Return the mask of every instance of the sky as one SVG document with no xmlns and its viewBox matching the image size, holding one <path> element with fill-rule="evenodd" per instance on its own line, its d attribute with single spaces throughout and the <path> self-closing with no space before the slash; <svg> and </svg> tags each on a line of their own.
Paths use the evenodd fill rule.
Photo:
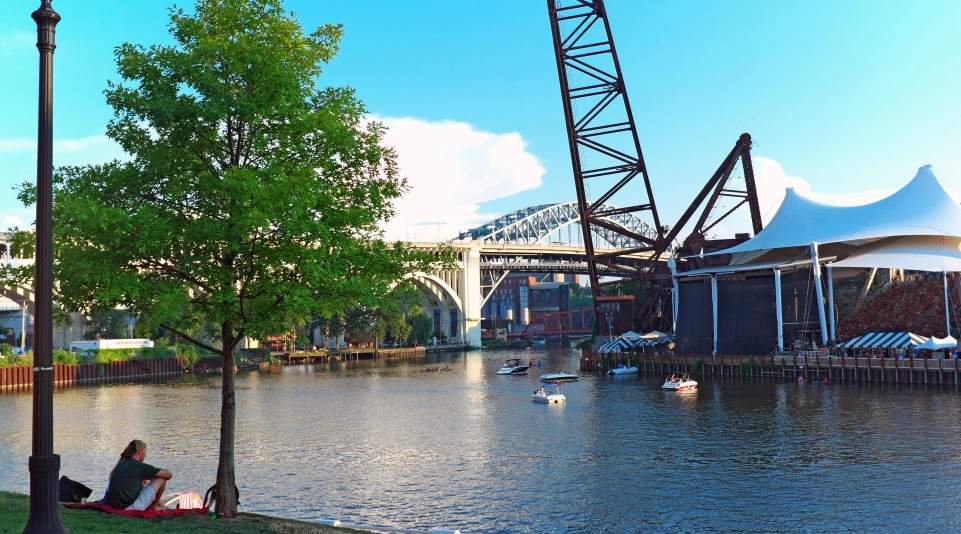
<svg viewBox="0 0 961 534">
<path fill-rule="evenodd" d="M 961 189 L 961 1 L 848 1 L 649 2 L 607 0 L 608 13 L 662 223 L 675 221 L 743 132 L 750 132 L 764 218 L 772 216 L 788 185 L 825 201 L 850 204 L 874 200 L 900 187 L 927 163 L 953 193 Z M 412 189 L 397 204 L 397 217 L 386 226 L 387 237 L 426 240 L 445 238 L 497 216 L 527 206 L 575 199 L 571 167 L 545 1 L 536 0 L 446 1 L 355 1 L 288 0 L 285 4 L 308 30 L 328 21 L 345 25 L 341 53 L 325 68 L 319 84 L 353 87 L 374 118 L 389 126 L 386 142 L 397 148 L 401 169 Z M 170 0 L 54 0 L 60 16 L 55 61 L 55 165 L 92 163 L 123 156 L 119 148 L 103 135 L 112 113 L 102 95 L 107 80 L 117 78 L 112 49 L 121 43 L 169 43 L 166 26 Z M 0 61 L 5 77 L 0 93 L 0 227 L 31 224 L 33 211 L 18 204 L 13 186 L 35 177 L 37 58 L 34 23 L 29 16 L 37 0 L 7 0 L 0 22 Z M 190 9 L 190 0 L 175 4 Z"/>
</svg>

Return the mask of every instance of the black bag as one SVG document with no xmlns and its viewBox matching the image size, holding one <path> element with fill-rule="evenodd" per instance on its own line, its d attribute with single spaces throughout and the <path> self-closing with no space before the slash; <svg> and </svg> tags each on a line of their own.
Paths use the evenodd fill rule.
<svg viewBox="0 0 961 534">
<path fill-rule="evenodd" d="M 59 483 L 59 502 L 69 502 L 78 503 L 83 499 L 89 498 L 92 492 L 92 490 L 84 485 L 65 476 L 61 476 Z"/>
<path fill-rule="evenodd" d="M 203 508 L 215 508 L 217 496 L 216 483 L 206 491 L 203 503 Z M 234 488 L 235 492 L 235 497 L 239 506 L 240 503 L 239 496 L 239 489 L 235 484 Z"/>
</svg>

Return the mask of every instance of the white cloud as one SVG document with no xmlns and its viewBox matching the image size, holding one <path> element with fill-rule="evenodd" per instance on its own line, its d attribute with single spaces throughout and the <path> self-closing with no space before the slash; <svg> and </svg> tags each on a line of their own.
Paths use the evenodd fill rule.
<svg viewBox="0 0 961 534">
<path fill-rule="evenodd" d="M 540 187 L 545 170 L 537 158 L 527 150 L 525 141 L 518 132 L 496 133 L 481 130 L 468 123 L 453 120 L 431 121 L 408 117 L 389 117 L 371 116 L 388 127 L 384 142 L 397 150 L 400 173 L 408 181 L 409 191 L 396 202 L 396 216 L 385 225 L 385 236 L 390 239 L 435 240 L 439 234 L 442 239 L 451 238 L 461 231 L 495 218 L 499 214 L 485 214 L 479 209 L 482 203 Z M 55 165 L 97 163 L 125 156 L 119 146 L 103 134 L 79 138 L 54 140 Z M 0 139 L 0 154 L 34 154 L 36 149 L 36 139 Z M 11 211 L 0 211 L 0 222 L 4 217 L 22 219 Z"/>
<path fill-rule="evenodd" d="M 753 157 L 752 161 L 754 169 L 762 218 L 766 224 L 776 212 L 782 201 L 787 188 L 792 188 L 810 198 L 822 203 L 845 206 L 861 205 L 876 201 L 893 193 L 897 189 L 891 188 L 875 188 L 852 192 L 842 193 L 822 193 L 812 191 L 810 184 L 803 178 L 788 175 L 778 161 L 764 157 Z"/>
<path fill-rule="evenodd" d="M 37 139 L 24 139 L 14 138 L 12 139 L 0 139 L 0 153 L 15 153 L 19 152 L 32 151 L 36 149 Z"/>
<path fill-rule="evenodd" d="M 19 54 L 23 51 L 35 46 L 37 35 L 35 32 L 23 31 L 15 31 L 0 35 L 0 56 L 13 56 Z"/>
<path fill-rule="evenodd" d="M 760 210 L 763 223 L 766 225 L 776 213 L 784 198 L 786 189 L 790 188 L 816 201 L 828 204 L 846 206 L 860 205 L 876 201 L 895 192 L 897 188 L 877 188 L 845 193 L 822 193 L 813 191 L 809 183 L 803 178 L 789 175 L 778 161 L 762 156 L 753 156 L 752 160 Z M 743 207 L 712 229 L 711 234 L 719 238 L 729 237 L 738 232 L 749 232 L 751 228 L 750 217 L 747 207 Z"/>
<path fill-rule="evenodd" d="M 537 157 L 527 151 L 525 142 L 519 132 L 495 133 L 480 130 L 468 123 L 449 120 L 435 122 L 409 117 L 376 117 L 371 117 L 381 122 L 388 128 L 384 143 L 397 149 L 400 174 L 407 179 L 410 190 L 396 202 L 396 216 L 384 226 L 387 239 L 435 240 L 439 232 L 441 239 L 453 237 L 459 232 L 492 219 L 497 215 L 483 214 L 478 206 L 482 203 L 539 187 L 545 171 Z"/>
<path fill-rule="evenodd" d="M 105 149 L 111 152 L 117 152 L 121 148 L 116 143 L 104 135 L 95 135 L 72 139 L 55 139 L 53 144 L 54 156 L 80 152 L 94 153 L 94 155 L 104 153 Z M 37 139 L 11 138 L 4 139 L 0 137 L 0 153 L 11 154 L 25 152 L 36 152 Z M 102 161 L 92 157 L 87 157 L 88 163 L 96 163 Z M 55 165 L 61 163 L 55 161 Z"/>
<path fill-rule="evenodd" d="M 69 139 L 55 139 L 53 149 L 54 155 L 53 159 L 54 165 L 79 165 L 96 163 L 125 158 L 125 154 L 119 146 L 103 134 Z M 21 181 L 34 177 L 37 139 L 33 138 L 0 138 L 0 179 L 0 190 L 8 190 Z M 9 200 L 0 206 L 0 232 L 12 226 L 24 227 L 33 221 L 32 209 L 20 206 L 18 201 Z"/>
<path fill-rule="evenodd" d="M 75 139 L 71 139 L 59 140 L 54 142 L 54 152 L 71 152 L 87 150 L 110 144 L 114 142 L 104 135 L 96 135 Z"/>
</svg>

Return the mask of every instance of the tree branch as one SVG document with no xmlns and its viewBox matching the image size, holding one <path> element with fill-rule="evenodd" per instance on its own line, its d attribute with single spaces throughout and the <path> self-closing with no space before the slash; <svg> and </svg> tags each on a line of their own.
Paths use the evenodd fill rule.
<svg viewBox="0 0 961 534">
<path fill-rule="evenodd" d="M 230 350 L 233 351 L 236 347 L 236 346 L 239 342 L 244 336 L 244 330 L 242 329 L 240 330 L 238 330 L 238 331 L 234 337 L 232 344 L 231 342 Z"/>
<path fill-rule="evenodd" d="M 153 258 L 147 258 L 140 262 L 133 261 L 134 267 L 144 267 L 148 268 L 152 266 L 178 278 L 184 281 L 192 283 L 209 293 L 211 292 L 210 286 L 196 277 L 172 265 Z M 136 264 L 141 263 L 141 265 Z"/>
<path fill-rule="evenodd" d="M 236 164 L 236 150 L 233 137 L 234 131 L 233 123 L 231 114 L 228 113 L 226 119 L 226 138 L 228 145 L 228 157 L 232 166 Z"/>
<path fill-rule="evenodd" d="M 194 338 L 167 325 L 162 323 L 159 327 L 181 337 L 199 347 L 214 353 L 221 354 L 223 349 L 218 349 L 204 343 Z"/>
</svg>

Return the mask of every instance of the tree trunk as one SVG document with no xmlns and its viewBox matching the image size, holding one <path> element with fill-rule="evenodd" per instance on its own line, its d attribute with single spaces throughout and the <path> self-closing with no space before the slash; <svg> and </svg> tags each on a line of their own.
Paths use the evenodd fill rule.
<svg viewBox="0 0 961 534">
<path fill-rule="evenodd" d="M 234 455 L 236 410 L 235 379 L 235 367 L 233 351 L 234 344 L 230 327 L 225 324 L 222 328 L 222 339 L 223 343 L 222 358 L 223 371 L 222 394 L 221 424 L 219 458 L 216 482 L 216 511 L 218 516 L 225 517 L 232 517 L 237 514 L 238 508 L 237 488 L 235 481 L 235 468 Z"/>
</svg>

